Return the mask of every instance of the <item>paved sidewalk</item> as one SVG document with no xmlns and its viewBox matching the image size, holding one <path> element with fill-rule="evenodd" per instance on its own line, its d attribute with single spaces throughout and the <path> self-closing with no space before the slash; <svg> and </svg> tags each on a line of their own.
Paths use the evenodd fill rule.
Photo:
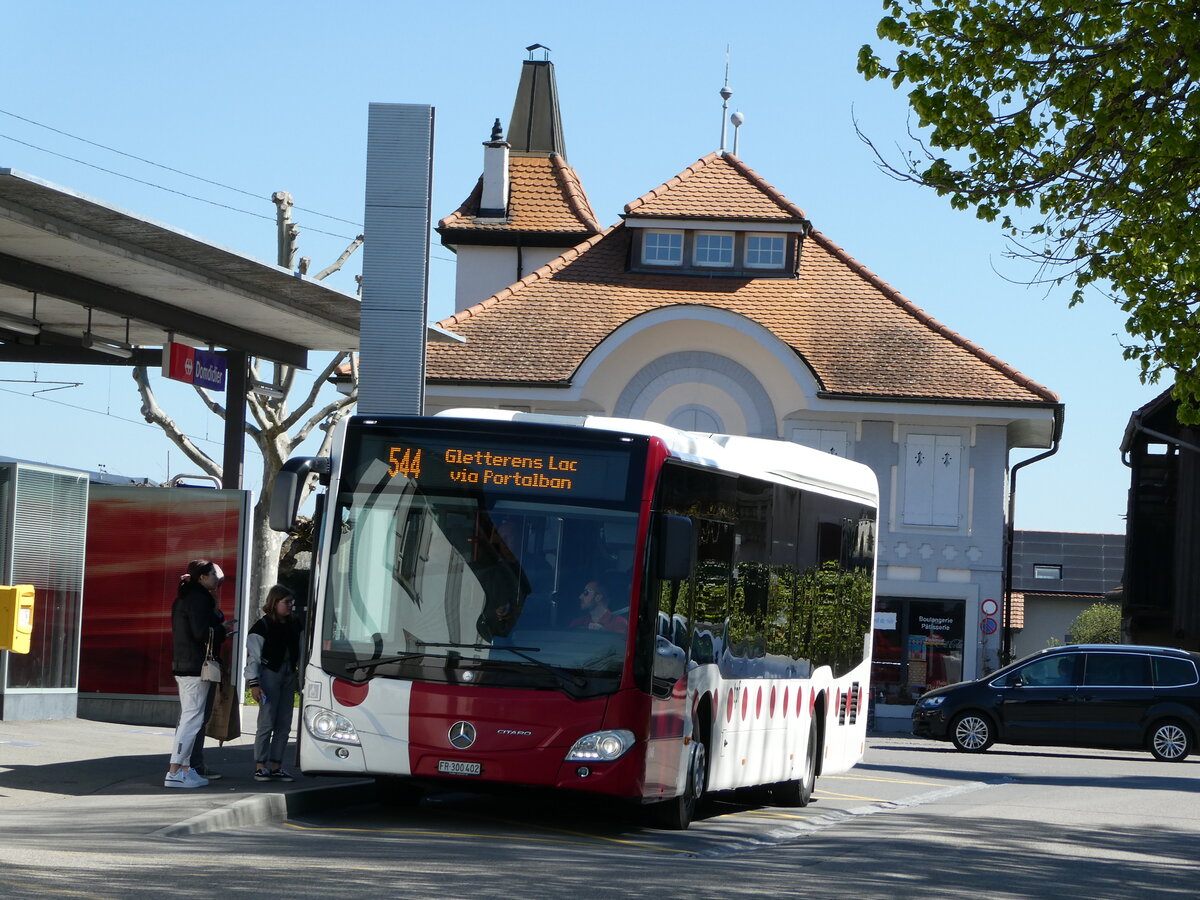
<svg viewBox="0 0 1200 900">
<path fill-rule="evenodd" d="M 165 727 L 127 725 L 76 719 L 0 723 L 0 832 L 78 833 L 171 836 L 277 821 L 314 808 L 368 802 L 374 794 L 372 781 L 304 777 L 292 766 L 294 743 L 290 744 L 284 764 L 297 779 L 291 784 L 260 783 L 253 780 L 253 732 L 258 708 L 243 708 L 243 737 L 221 746 L 211 739 L 206 740 L 206 764 L 225 776 L 204 788 L 189 790 L 163 788 L 173 730 Z"/>
</svg>

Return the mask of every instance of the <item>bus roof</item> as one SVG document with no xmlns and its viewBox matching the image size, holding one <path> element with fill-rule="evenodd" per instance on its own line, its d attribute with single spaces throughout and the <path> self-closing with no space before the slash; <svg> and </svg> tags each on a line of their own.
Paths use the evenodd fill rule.
<svg viewBox="0 0 1200 900">
<path fill-rule="evenodd" d="M 646 420 L 586 415 L 569 416 L 483 408 L 453 408 L 436 413 L 436 417 L 447 417 L 577 427 L 656 437 L 662 440 L 673 457 L 701 465 L 782 483 L 802 485 L 826 492 L 852 496 L 878 505 L 878 483 L 873 471 L 867 466 L 788 441 L 723 434 L 689 432 Z"/>
</svg>

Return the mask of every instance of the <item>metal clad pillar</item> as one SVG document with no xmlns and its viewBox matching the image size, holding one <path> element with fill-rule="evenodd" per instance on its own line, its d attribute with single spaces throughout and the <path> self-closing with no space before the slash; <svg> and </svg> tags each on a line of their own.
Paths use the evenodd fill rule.
<svg viewBox="0 0 1200 900">
<path fill-rule="evenodd" d="M 365 203 L 365 235 L 363 269 L 358 413 L 363 414 L 418 414 L 423 413 L 434 111 L 429 105 L 371 103 L 369 108 Z"/>
</svg>

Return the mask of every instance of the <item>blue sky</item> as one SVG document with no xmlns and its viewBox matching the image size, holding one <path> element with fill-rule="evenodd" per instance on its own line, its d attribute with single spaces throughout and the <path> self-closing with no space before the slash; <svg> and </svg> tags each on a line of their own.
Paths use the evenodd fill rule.
<svg viewBox="0 0 1200 900">
<path fill-rule="evenodd" d="M 730 47 L 731 108 L 743 111 L 739 156 L 804 210 L 817 228 L 935 318 L 1060 395 L 1066 405 L 1066 431 L 1059 455 L 1021 470 L 1016 525 L 1026 529 L 1122 532 L 1128 476 L 1117 449 L 1129 414 L 1162 390 L 1140 384 L 1135 366 L 1121 359 L 1124 314 L 1098 294 L 1075 310 L 1066 308 L 1066 291 L 1024 286 L 1032 268 L 1007 257 L 999 229 L 949 208 L 945 200 L 882 175 L 854 131 L 854 119 L 887 152 L 907 147 L 910 120 L 904 96 L 883 82 L 867 84 L 854 70 L 858 47 L 872 41 L 880 10 L 874 2 L 635 3 L 613 0 L 600 6 L 556 3 L 284 3 L 40 2 L 0 1 L 7 41 L 0 67 L 0 167 L 11 167 L 268 262 L 275 257 L 273 190 L 289 190 L 300 208 L 301 250 L 318 270 L 335 259 L 362 223 L 367 107 L 370 102 L 429 103 L 436 108 L 433 219 L 451 213 L 471 189 L 482 168 L 482 147 L 495 117 L 507 124 L 525 46 L 539 42 L 553 50 L 568 155 L 604 225 L 617 221 L 622 206 L 719 146 L 725 50 Z M 196 468 L 140 417 L 137 393 L 126 369 L 0 364 L 0 409 L 13 426 L 0 431 L 0 455 L 160 479 Z M 219 460 L 221 427 L 185 386 L 157 381 L 162 405 Z M 453 256 L 434 242 L 430 267 L 430 319 L 453 312 Z M 358 256 L 328 283 L 353 293 Z M 246 465 L 246 486 L 256 487 L 258 467 L 252 452 Z M 51 382 L 81 383 L 41 394 Z"/>
</svg>

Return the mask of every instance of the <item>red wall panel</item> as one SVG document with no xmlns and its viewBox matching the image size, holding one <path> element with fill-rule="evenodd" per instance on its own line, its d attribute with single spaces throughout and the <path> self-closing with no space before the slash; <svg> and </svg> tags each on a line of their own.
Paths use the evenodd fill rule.
<svg viewBox="0 0 1200 900">
<path fill-rule="evenodd" d="M 226 577 L 220 594 L 221 609 L 232 620 L 241 589 L 238 580 L 242 567 L 242 542 L 246 492 L 192 488 L 162 488 L 92 485 L 89 494 L 79 682 L 80 694 L 172 695 L 177 692 L 172 672 L 171 608 L 181 576 L 192 558 L 209 558 L 221 565 Z"/>
</svg>

